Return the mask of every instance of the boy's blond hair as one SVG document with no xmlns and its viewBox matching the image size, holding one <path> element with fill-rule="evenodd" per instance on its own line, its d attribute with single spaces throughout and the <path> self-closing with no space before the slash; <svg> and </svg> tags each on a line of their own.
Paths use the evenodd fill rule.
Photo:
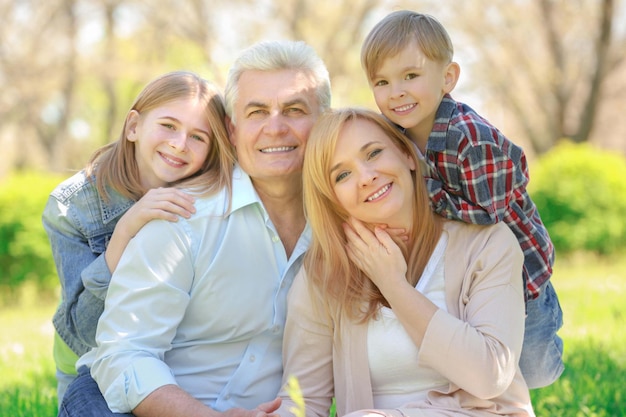
<svg viewBox="0 0 626 417">
<path fill-rule="evenodd" d="M 365 39 L 361 51 L 361 62 L 369 80 L 373 79 L 385 59 L 397 55 L 411 42 L 415 40 L 424 55 L 430 60 L 447 64 L 453 61 L 453 47 L 450 37 L 441 23 L 432 16 L 408 10 L 399 10 L 391 13 L 374 26 Z"/>
</svg>

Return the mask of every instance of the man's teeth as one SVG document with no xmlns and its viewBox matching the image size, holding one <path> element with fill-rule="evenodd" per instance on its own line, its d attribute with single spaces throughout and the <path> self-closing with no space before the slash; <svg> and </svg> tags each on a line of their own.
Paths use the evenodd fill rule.
<svg viewBox="0 0 626 417">
<path fill-rule="evenodd" d="M 261 152 L 266 153 L 278 152 L 282 152 L 292 150 L 296 148 L 293 146 L 283 146 L 281 147 L 275 147 L 262 149 Z"/>
<path fill-rule="evenodd" d="M 389 184 L 388 184 L 373 195 L 368 198 L 367 201 L 371 201 L 379 197 L 383 194 L 389 189 L 391 185 Z"/>
</svg>

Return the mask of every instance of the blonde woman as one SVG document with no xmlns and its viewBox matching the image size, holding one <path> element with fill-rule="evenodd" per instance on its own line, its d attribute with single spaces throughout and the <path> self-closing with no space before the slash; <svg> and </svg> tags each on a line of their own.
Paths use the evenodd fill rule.
<svg viewBox="0 0 626 417">
<path fill-rule="evenodd" d="M 284 382 L 294 375 L 299 381 L 305 401 L 307 416 L 327 416 L 332 399 L 336 397 L 337 415 L 442 416 L 534 416 L 527 387 L 518 366 L 524 330 L 524 291 L 520 276 L 524 258 L 513 233 L 503 224 L 480 226 L 442 219 L 432 212 L 413 143 L 378 114 L 367 110 L 346 109 L 329 112 L 318 119 L 307 144 L 303 174 L 306 213 L 312 229 L 312 243 L 290 292 L 283 350 Z M 289 415 L 294 406 L 285 390 L 280 414 Z M 386 228 L 405 230 L 408 240 L 386 232 Z"/>
</svg>

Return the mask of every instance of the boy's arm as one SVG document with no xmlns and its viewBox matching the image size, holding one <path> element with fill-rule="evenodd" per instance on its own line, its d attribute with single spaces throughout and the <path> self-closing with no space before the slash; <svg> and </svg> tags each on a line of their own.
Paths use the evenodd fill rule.
<svg viewBox="0 0 626 417">
<path fill-rule="evenodd" d="M 493 131 L 481 131 L 478 137 L 485 137 L 491 133 L 492 140 L 470 140 L 461 133 L 448 132 L 448 144 L 455 144 L 440 152 L 430 152 L 427 156 L 426 162 L 428 166 L 425 177 L 429 194 L 434 211 L 447 218 L 477 224 L 492 224 L 502 221 L 506 223 L 518 239 L 525 255 L 524 272 L 529 299 L 537 296 L 540 287 L 551 277 L 554 258 L 554 247 L 535 205 L 527 191 L 529 175 L 525 156 L 522 149 L 498 134 L 496 138 Z"/>
<path fill-rule="evenodd" d="M 447 218 L 477 224 L 492 224 L 506 220 L 511 210 L 523 211 L 522 205 L 531 200 L 526 191 L 528 176 L 525 158 L 520 148 L 516 148 L 513 155 L 508 155 L 492 143 L 483 143 L 463 149 L 455 158 L 441 153 L 436 154 L 436 168 L 432 168 L 431 161 L 429 172 L 426 176 L 427 187 L 435 212 Z"/>
</svg>

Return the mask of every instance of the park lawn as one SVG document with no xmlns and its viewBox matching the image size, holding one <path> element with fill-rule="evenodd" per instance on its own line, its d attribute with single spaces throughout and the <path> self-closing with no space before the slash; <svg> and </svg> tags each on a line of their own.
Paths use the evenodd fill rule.
<svg viewBox="0 0 626 417">
<path fill-rule="evenodd" d="M 626 370 L 626 304 L 626 257 L 599 258 L 588 254 L 557 258 L 553 282 L 564 312 L 564 327 L 560 333 L 565 343 L 564 358 L 566 369 L 559 381 L 548 387 L 531 391 L 536 414 L 542 417 L 610 417 L 626 415 L 626 400 L 622 383 Z M 54 303 L 39 301 L 34 291 L 26 290 L 19 307 L 7 307 L 0 309 L 0 327 L 4 330 L 0 335 L 0 367 L 2 374 L 0 381 L 0 409 L 3 415 L 15 417 L 52 417 L 56 415 L 54 365 L 51 357 L 53 330 L 50 320 L 55 307 Z"/>
<path fill-rule="evenodd" d="M 0 381 L 0 408 L 2 416 L 23 417 L 56 417 L 57 410 L 55 368 L 52 356 L 52 344 L 54 329 L 51 320 L 56 305 L 49 301 L 39 302 L 35 291 L 29 288 L 23 291 L 19 307 L 7 307 L 0 310 L 0 328 L 4 331 L 0 332 L 0 367 L 2 374 Z"/>
</svg>

